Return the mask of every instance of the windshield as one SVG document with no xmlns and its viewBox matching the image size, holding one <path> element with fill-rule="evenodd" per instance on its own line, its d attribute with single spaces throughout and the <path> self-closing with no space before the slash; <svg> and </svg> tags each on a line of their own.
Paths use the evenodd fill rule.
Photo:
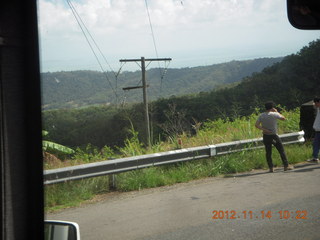
<svg viewBox="0 0 320 240">
<path fill-rule="evenodd" d="M 302 31 L 291 26 L 287 14 L 286 1 L 268 0 L 255 1 L 219 0 L 205 1 L 181 0 L 103 0 L 38 0 L 38 18 L 41 67 L 44 171 L 49 180 L 45 184 L 45 207 L 47 219 L 71 221 L 79 224 L 82 237 L 86 239 L 103 239 L 112 235 L 114 239 L 246 239 L 250 236 L 271 234 L 273 239 L 294 239 L 298 236 L 320 237 L 320 233 L 315 226 L 319 221 L 319 208 L 313 204 L 319 200 L 319 191 L 312 178 L 319 175 L 317 161 L 308 161 L 313 150 L 315 107 L 309 104 L 306 125 L 300 124 L 300 107 L 305 103 L 310 102 L 319 91 L 319 34 L 318 30 Z M 267 111 L 264 104 L 273 100 L 272 117 L 265 125 L 260 114 Z M 263 126 L 272 126 L 272 132 Z M 280 226 L 281 232 L 274 226 Z"/>
</svg>

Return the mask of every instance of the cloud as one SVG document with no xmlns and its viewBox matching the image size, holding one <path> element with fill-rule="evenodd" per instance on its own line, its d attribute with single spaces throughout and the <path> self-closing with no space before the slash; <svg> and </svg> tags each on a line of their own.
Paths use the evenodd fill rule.
<svg viewBox="0 0 320 240">
<path fill-rule="evenodd" d="M 208 25 L 214 26 L 231 25 L 238 25 L 243 21 L 247 21 L 258 15 L 269 15 L 270 11 L 274 11 L 275 0 L 262 1 L 246 0 L 236 1 L 238 0 L 173 0 L 148 0 L 147 4 L 152 23 L 156 27 L 179 30 L 185 30 L 197 28 Z M 103 34 L 109 33 L 115 30 L 137 30 L 149 27 L 146 5 L 144 0 L 85 0 L 76 2 L 72 1 L 73 5 L 82 19 L 93 32 Z M 77 24 L 68 5 L 63 1 L 59 0 L 55 1 L 40 0 L 40 28 L 42 33 L 49 29 L 54 33 L 58 33 L 65 32 L 66 34 L 80 29 L 76 29 Z M 255 21 L 250 22 L 255 24 Z"/>
<path fill-rule="evenodd" d="M 233 51 L 236 57 L 240 55 L 239 50 L 243 50 L 243 56 L 249 51 L 258 51 L 263 55 L 262 50 L 270 48 L 270 52 L 276 52 L 275 48 L 281 49 L 282 54 L 288 45 L 283 46 L 284 42 L 291 40 L 291 45 L 297 44 L 301 45 L 301 39 L 315 39 L 316 33 L 299 33 L 289 25 L 286 15 L 285 1 L 273 0 L 146 0 L 97 0 L 72 0 L 72 4 L 95 40 L 110 62 L 117 63 L 120 58 L 136 58 L 141 56 L 154 57 L 155 53 L 154 41 L 161 57 L 172 57 L 181 62 L 187 62 L 178 58 L 192 59 L 199 58 L 200 53 L 217 58 L 216 51 L 231 57 Z M 53 62 L 59 63 L 68 60 L 68 64 L 61 64 L 62 68 L 73 64 L 75 68 L 79 66 L 94 64 L 95 59 L 85 38 L 66 0 L 39 0 L 39 28 L 43 63 L 43 67 L 49 69 Z M 154 35 L 152 36 L 149 19 L 149 15 Z M 250 52 L 250 57 L 255 54 Z M 198 64 L 193 62 L 188 64 Z"/>
</svg>

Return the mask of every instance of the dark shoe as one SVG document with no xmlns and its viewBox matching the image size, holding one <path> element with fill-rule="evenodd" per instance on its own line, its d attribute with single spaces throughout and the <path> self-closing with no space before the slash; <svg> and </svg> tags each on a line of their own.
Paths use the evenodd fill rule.
<svg viewBox="0 0 320 240">
<path fill-rule="evenodd" d="M 286 166 L 284 167 L 284 171 L 292 170 L 295 168 L 291 165 Z"/>
<path fill-rule="evenodd" d="M 272 173 L 274 172 L 274 168 L 269 168 L 269 172 Z"/>
</svg>

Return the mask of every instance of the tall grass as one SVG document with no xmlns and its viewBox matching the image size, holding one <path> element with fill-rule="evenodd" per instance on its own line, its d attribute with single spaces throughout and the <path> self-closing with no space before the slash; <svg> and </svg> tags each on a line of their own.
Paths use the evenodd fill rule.
<svg viewBox="0 0 320 240">
<path fill-rule="evenodd" d="M 249 171 L 253 169 L 267 169 L 264 149 L 258 149 L 256 150 L 244 151 L 227 155 L 200 160 L 195 160 L 188 162 L 177 163 L 158 167 L 154 167 L 117 174 L 116 178 L 117 188 L 118 191 L 129 191 L 155 187 L 190 181 L 190 180 L 242 172 Z M 256 138 L 261 136 L 261 132 L 255 129 L 254 125 L 258 115 L 258 111 L 250 116 L 245 118 L 237 118 L 232 121 L 219 119 L 215 121 L 206 121 L 198 132 L 196 136 L 190 136 L 183 134 L 176 139 L 165 142 L 160 142 L 149 149 L 145 149 L 138 139 L 138 135 L 132 129 L 132 137 L 125 142 L 125 146 L 118 150 L 125 156 L 130 156 L 143 154 L 151 152 L 159 152 L 177 148 L 177 142 L 175 142 L 179 137 L 182 141 L 182 147 L 188 147 L 205 145 L 244 139 Z M 97 194 L 109 192 L 109 177 L 99 177 L 95 178 L 45 186 L 45 200 L 46 210 L 49 211 L 69 206 L 79 205 L 83 201 L 91 199 Z M 117 157 L 111 149 L 107 147 L 103 151 L 99 151 L 89 148 L 90 151 L 78 150 L 74 160 L 79 164 L 94 161 L 103 158 Z M 284 146 L 291 164 L 303 161 L 309 157 L 311 149 L 309 142 L 304 144 Z M 283 114 L 289 119 L 279 124 L 279 133 L 299 131 L 299 110 L 287 111 L 284 110 Z M 282 166 L 281 160 L 277 151 L 273 151 L 273 160 L 276 167 Z"/>
</svg>

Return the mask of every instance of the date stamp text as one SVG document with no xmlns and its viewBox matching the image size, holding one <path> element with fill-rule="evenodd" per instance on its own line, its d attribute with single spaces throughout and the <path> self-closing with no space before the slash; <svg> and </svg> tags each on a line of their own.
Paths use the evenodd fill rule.
<svg viewBox="0 0 320 240">
<path fill-rule="evenodd" d="M 230 210 L 215 210 L 213 211 L 212 212 L 212 219 L 214 220 L 231 219 L 229 220 L 240 219 L 294 219 L 301 220 L 308 219 L 308 211 L 306 210 L 292 210 L 294 211 L 286 210 L 275 211 L 267 210 L 256 211 L 246 210 L 242 211 Z"/>
</svg>

